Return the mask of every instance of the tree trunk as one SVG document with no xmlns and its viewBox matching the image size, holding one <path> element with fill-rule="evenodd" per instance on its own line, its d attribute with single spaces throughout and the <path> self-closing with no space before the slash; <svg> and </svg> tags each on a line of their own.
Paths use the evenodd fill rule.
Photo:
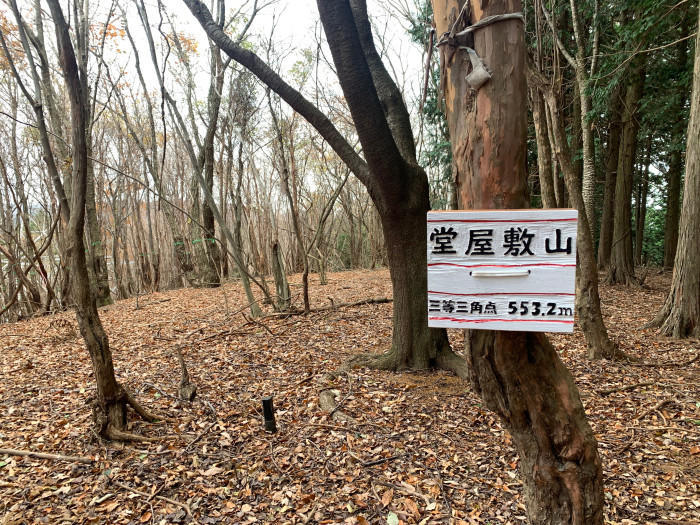
<svg viewBox="0 0 700 525">
<path fill-rule="evenodd" d="M 664 255 L 663 266 L 667 268 L 673 268 L 678 242 L 680 210 L 681 186 L 683 171 L 683 140 L 687 125 L 684 121 L 685 119 L 678 118 L 674 123 L 669 167 L 667 175 L 666 212 L 664 231 Z M 674 105 L 669 114 L 679 116 L 683 114 L 682 110 L 687 102 L 688 92 L 681 82 Z M 680 72 L 686 69 L 688 60 L 688 40 L 684 39 L 677 46 L 677 68 Z M 681 30 L 684 37 L 690 31 L 686 21 L 688 17 L 684 17 Z"/>
<path fill-rule="evenodd" d="M 602 317 L 599 294 L 598 275 L 594 253 L 593 237 L 589 226 L 576 169 L 572 160 L 572 155 L 568 145 L 566 132 L 561 121 L 557 119 L 552 121 L 554 144 L 553 148 L 556 152 L 564 174 L 564 178 L 571 199 L 579 214 L 577 249 L 578 263 L 576 282 L 576 310 L 581 327 L 586 339 L 589 359 L 607 358 L 612 359 L 624 356 L 609 339 Z M 552 114 L 556 114 L 558 105 L 552 90 L 541 79 L 537 81 L 544 91 L 546 102 Z"/>
<path fill-rule="evenodd" d="M 59 57 L 70 102 L 72 150 L 72 179 L 73 183 L 69 216 L 68 233 L 69 244 L 67 252 L 72 274 L 72 295 L 81 334 L 91 358 L 96 385 L 96 400 L 93 406 L 96 430 L 100 436 L 119 439 L 131 437 L 129 433 L 125 432 L 127 403 L 132 405 L 144 418 L 154 418 L 142 409 L 116 380 L 109 343 L 98 313 L 95 295 L 90 285 L 84 241 L 85 214 L 88 171 L 88 150 L 86 138 L 87 117 L 87 72 L 78 69 L 68 27 L 58 0 L 47 0 L 54 20 Z"/>
<path fill-rule="evenodd" d="M 591 95 L 587 92 L 588 86 L 588 81 L 585 70 L 579 65 L 576 73 L 579 98 L 580 102 L 580 120 L 582 147 L 582 195 L 591 232 L 592 235 L 595 230 L 596 221 L 595 206 L 595 188 L 596 184 L 595 163 L 595 145 L 592 127 L 592 123 L 589 119 L 592 104 Z"/>
<path fill-rule="evenodd" d="M 602 470 L 596 443 L 572 378 L 544 334 L 471 330 L 465 336 L 473 386 L 489 408 L 495 411 L 512 435 L 520 458 L 529 520 L 536 525 L 603 524 Z M 454 158 L 458 171 L 458 182 L 461 207 L 469 209 L 522 208 L 528 204 L 525 167 L 526 141 L 526 104 L 524 31 L 520 21 L 510 19 L 474 32 L 474 48 L 492 73 L 492 78 L 475 93 L 470 91 L 464 78 L 468 60 L 466 52 L 448 45 L 441 50 L 442 76 Z M 519 12 L 522 8 L 520 0 L 503 0 L 486 3 L 472 0 L 470 24 L 491 15 Z M 462 2 L 457 0 L 432 0 L 438 35 L 449 31 L 461 10 Z"/>
<path fill-rule="evenodd" d="M 537 147 L 537 157 L 542 207 L 545 208 L 556 208 L 557 204 L 555 190 L 555 181 L 553 180 L 552 159 L 552 152 L 549 139 L 545 104 L 541 93 L 534 87 L 531 91 L 532 109 Z"/>
<path fill-rule="evenodd" d="M 556 196 L 557 207 L 561 208 L 567 206 L 568 197 L 564 178 L 559 176 L 558 160 L 556 152 L 553 146 L 555 143 L 553 132 L 554 125 L 552 112 L 547 104 L 545 104 L 547 123 L 547 127 L 552 157 L 552 175 L 554 182 L 555 198 Z"/>
<path fill-rule="evenodd" d="M 682 151 L 678 150 L 674 150 L 671 154 L 667 176 L 666 203 L 666 213 L 664 229 L 664 253 L 663 266 L 667 268 L 673 267 L 677 250 L 679 230 L 681 189 L 681 185 L 683 172 L 683 158 Z"/>
<path fill-rule="evenodd" d="M 362 147 L 364 160 L 323 113 L 283 80 L 253 53 L 232 41 L 215 22 L 205 5 L 200 0 L 183 0 L 210 36 L 227 54 L 250 70 L 316 128 L 339 156 L 366 187 L 381 217 L 383 232 L 386 240 L 401 236 L 393 245 L 407 246 L 404 254 L 391 254 L 391 264 L 397 264 L 397 269 L 391 268 L 394 293 L 394 333 L 392 351 L 377 360 L 393 368 L 402 368 L 406 362 L 420 365 L 437 349 L 447 347 L 446 331 L 427 328 L 427 270 L 425 238 L 425 214 L 429 208 L 427 176 L 417 163 L 409 115 L 400 92 L 388 73 L 374 45 L 365 2 L 361 0 L 318 0 L 317 4 L 338 77 Z"/>
<path fill-rule="evenodd" d="M 647 201 L 649 186 L 649 172 L 651 160 L 652 137 L 650 133 L 647 138 L 645 159 L 637 189 L 635 203 L 635 232 L 634 259 L 635 265 L 642 265 L 642 260 L 644 236 L 647 207 Z"/>
<path fill-rule="evenodd" d="M 427 182 L 423 191 L 422 206 L 414 210 L 408 210 L 400 214 L 381 214 L 393 290 L 393 324 L 392 343 L 390 351 L 383 356 L 380 367 L 395 370 L 411 369 L 422 370 L 445 365 L 451 353 L 445 329 L 428 328 L 426 300 L 427 294 L 427 265 L 425 241 L 421 236 L 418 243 L 415 236 L 405 234 L 410 231 L 424 231 L 426 227 L 426 214 L 429 209 Z M 466 368 L 461 373 L 466 377 Z"/>
<path fill-rule="evenodd" d="M 90 267 L 94 276 L 94 289 L 98 306 L 102 306 L 112 304 L 113 300 L 111 296 L 107 266 L 105 260 L 101 234 L 98 218 L 95 191 L 95 177 L 93 163 L 89 158 L 88 161 L 86 203 L 87 232 L 90 245 L 88 248 L 88 254 L 90 261 Z M 90 155 L 90 140 L 88 140 L 88 155 Z"/>
<path fill-rule="evenodd" d="M 623 106 L 619 90 L 615 89 L 611 97 L 609 115 L 608 134 L 603 207 L 598 248 L 598 268 L 607 268 L 610 261 L 612 244 L 615 191 L 620 144 L 620 139 L 622 127 L 621 122 Z"/>
<path fill-rule="evenodd" d="M 272 269 L 275 285 L 276 293 L 275 304 L 278 311 L 284 312 L 289 310 L 291 303 L 291 299 L 290 288 L 287 279 L 280 249 L 279 243 L 276 239 L 272 246 Z"/>
<path fill-rule="evenodd" d="M 687 135 L 685 179 L 683 203 L 680 221 L 678 246 L 674 265 L 671 289 L 661 310 L 652 323 L 659 327 L 662 334 L 678 338 L 700 336 L 700 38 L 696 37 L 692 96 L 689 122 Z M 700 25 L 700 12 L 697 20 Z"/>
<path fill-rule="evenodd" d="M 621 139 L 616 182 L 613 237 L 610 262 L 606 279 L 609 284 L 622 284 L 629 285 L 638 283 L 634 271 L 634 263 L 632 246 L 631 203 L 633 180 L 637 148 L 639 127 L 638 108 L 644 85 L 645 73 L 644 66 L 645 56 L 643 55 L 634 59 L 635 63 L 630 74 L 630 79 L 626 93 L 622 135 Z"/>
<path fill-rule="evenodd" d="M 203 161 L 204 181 L 208 192 L 213 198 L 214 182 L 214 165 L 215 159 L 214 142 L 221 101 L 221 92 L 223 88 L 223 64 L 219 48 L 212 44 L 210 48 L 210 83 L 208 97 L 208 109 L 209 125 L 204 139 L 203 150 Z M 212 206 L 208 199 L 204 199 L 202 203 L 203 244 L 207 256 L 205 269 L 204 286 L 209 287 L 218 287 L 220 283 L 221 252 L 215 236 L 215 218 Z"/>
</svg>

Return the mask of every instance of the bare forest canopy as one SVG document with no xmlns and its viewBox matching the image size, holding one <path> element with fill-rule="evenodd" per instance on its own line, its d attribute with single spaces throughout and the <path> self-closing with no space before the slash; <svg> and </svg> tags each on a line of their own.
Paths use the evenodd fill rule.
<svg viewBox="0 0 700 525">
<path fill-rule="evenodd" d="M 291 272 L 366 268 L 387 264 L 379 219 L 364 188 L 322 138 L 243 67 L 213 47 L 180 4 L 119 1 L 92 3 L 72 21 L 72 35 L 85 67 L 89 118 L 89 169 L 85 240 L 91 278 L 100 303 L 179 286 L 215 286 L 223 279 L 249 274 L 254 287 L 272 272 L 276 242 L 283 266 Z M 636 265 L 672 267 L 677 237 L 692 75 L 695 4 L 691 2 L 671 3 L 601 4 L 588 1 L 576 13 L 590 34 L 582 36 L 588 81 L 581 87 L 567 58 L 578 53 L 568 6 L 563 4 L 551 13 L 553 34 L 538 5 L 525 4 L 527 42 L 532 65 L 556 78 L 557 111 L 553 113 L 533 94 L 527 158 L 531 206 L 572 206 L 551 144 L 551 119 L 562 122 L 571 147 L 574 167 L 583 178 L 584 155 L 580 91 L 584 89 L 589 102 L 585 117 L 593 144 L 593 231 L 601 267 L 606 267 L 613 242 L 615 208 L 625 219 L 622 241 Z M 68 101 L 62 82 L 50 13 L 37 2 L 18 3 L 25 38 L 9 1 L 0 10 L 4 51 L 0 54 L 2 119 L 0 149 L 0 323 L 70 306 L 58 197 L 44 161 L 41 133 L 32 102 L 39 102 L 58 173 L 70 194 L 71 162 L 70 118 L 64 110 Z M 420 161 L 429 175 L 432 208 L 445 209 L 454 204 L 450 143 L 440 92 L 439 68 L 429 3 L 385 1 L 372 5 L 377 44 L 409 106 Z M 321 33 L 312 19 L 289 15 L 294 6 L 248 1 L 225 12 L 225 29 L 242 45 L 257 52 L 296 89 L 317 105 L 356 148 L 358 142 Z M 297 49 L 274 39 L 285 22 L 276 13 L 300 21 Z M 232 238 L 225 235 L 212 213 L 198 176 L 202 177 Z M 639 76 L 636 98 L 624 104 L 628 83 Z M 623 195 L 614 198 L 616 175 L 628 178 Z M 621 144 L 622 126 L 635 124 Z M 626 161 L 616 168 L 623 148 Z"/>
</svg>

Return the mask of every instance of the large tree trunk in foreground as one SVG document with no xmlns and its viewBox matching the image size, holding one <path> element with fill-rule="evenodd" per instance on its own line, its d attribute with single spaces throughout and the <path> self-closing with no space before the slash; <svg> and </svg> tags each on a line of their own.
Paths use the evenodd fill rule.
<svg viewBox="0 0 700 525">
<path fill-rule="evenodd" d="M 95 295 L 90 285 L 84 242 L 84 234 L 88 165 L 86 134 L 87 101 L 86 96 L 86 71 L 79 71 L 70 37 L 69 31 L 58 0 L 48 0 L 56 29 L 56 35 L 60 61 L 70 101 L 72 150 L 72 180 L 73 184 L 68 229 L 68 254 L 72 276 L 72 296 L 76 306 L 76 312 L 79 328 L 92 361 L 97 390 L 93 411 L 97 433 L 104 437 L 117 439 L 137 437 L 126 432 L 126 408 L 129 403 L 146 419 L 154 419 L 129 394 L 116 380 L 109 343 L 98 313 Z"/>
<path fill-rule="evenodd" d="M 380 213 L 383 227 L 392 282 L 393 298 L 393 324 L 392 343 L 390 351 L 381 358 L 381 367 L 394 370 L 409 369 L 426 369 L 438 366 L 450 369 L 451 352 L 445 329 L 428 328 L 426 300 L 427 294 L 427 262 L 425 241 L 421 238 L 419 243 L 415 237 L 405 232 L 419 231 L 423 232 L 426 227 L 426 214 L 429 209 L 427 179 L 423 188 L 416 188 L 415 192 L 423 196 L 416 209 L 406 210 L 402 213 Z M 467 369 L 459 365 L 461 377 L 467 378 Z"/>
<path fill-rule="evenodd" d="M 415 149 L 408 114 L 398 89 L 384 67 L 374 46 L 364 0 L 323 2 L 319 0 L 318 7 L 345 98 L 348 103 L 370 170 L 378 176 L 367 186 L 380 217 L 388 255 L 394 301 L 392 343 L 390 350 L 381 356 L 367 360 L 360 357 L 356 363 L 393 370 L 442 367 L 452 370 L 463 378 L 467 373 L 464 361 L 451 352 L 445 329 L 429 328 L 427 322 L 427 263 L 425 237 L 427 212 L 430 208 L 428 180 L 424 170 L 416 164 Z M 368 79 L 372 81 L 359 83 L 357 79 Z"/>
<path fill-rule="evenodd" d="M 603 523 L 602 471 L 595 438 L 588 423 L 572 377 L 544 334 L 471 330 L 465 336 L 472 384 L 490 409 L 494 410 L 512 435 L 519 456 L 530 523 L 540 525 L 567 524 L 594 525 Z M 526 104 L 524 32 L 521 20 L 509 20 L 475 31 L 473 46 L 492 73 L 492 79 L 474 93 L 466 84 L 467 53 L 448 44 L 441 51 L 443 83 L 454 157 L 458 172 L 460 206 L 469 209 L 522 208 L 528 204 L 525 167 L 526 137 Z M 471 0 L 471 24 L 490 15 L 519 12 L 522 4 L 517 0 L 502 0 L 485 3 Z M 457 0 L 432 0 L 438 35 L 449 31 L 462 7 L 462 2 Z M 465 28 L 461 22 L 456 29 Z"/>
<path fill-rule="evenodd" d="M 671 288 L 664 305 L 653 323 L 659 327 L 662 334 L 674 337 L 700 337 L 700 38 L 696 38 L 692 101 L 687 135 L 686 160 L 686 175 L 682 210 L 680 220 L 678 247 L 675 259 Z M 700 12 L 698 16 L 700 22 Z"/>
</svg>

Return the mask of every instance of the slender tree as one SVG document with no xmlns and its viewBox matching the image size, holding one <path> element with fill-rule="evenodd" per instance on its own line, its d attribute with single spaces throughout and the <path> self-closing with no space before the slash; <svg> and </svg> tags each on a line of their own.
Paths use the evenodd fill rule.
<svg viewBox="0 0 700 525">
<path fill-rule="evenodd" d="M 673 120 L 671 152 L 668 166 L 666 196 L 666 212 L 664 228 L 664 252 L 663 267 L 673 268 L 678 241 L 681 191 L 680 193 L 683 171 L 683 135 L 687 128 L 684 118 L 678 118 Z M 688 98 L 688 91 L 684 83 L 679 82 L 670 115 L 681 115 Z M 676 54 L 677 70 L 682 71 L 687 67 L 688 57 L 688 41 L 685 39 L 677 45 Z M 688 32 L 687 17 L 684 16 L 681 29 L 681 36 L 685 36 Z"/>
<path fill-rule="evenodd" d="M 72 291 L 79 327 L 91 359 L 96 383 L 96 399 L 93 406 L 96 430 L 99 435 L 113 439 L 139 439 L 139 437 L 126 431 L 126 415 L 127 405 L 131 405 L 144 419 L 151 421 L 155 420 L 116 379 L 109 342 L 98 313 L 95 293 L 90 284 L 84 241 L 85 227 L 85 215 L 88 169 L 88 145 L 86 133 L 88 122 L 87 73 L 84 62 L 79 67 L 71 40 L 69 28 L 58 0 L 47 0 L 54 21 L 59 59 L 70 103 L 72 159 L 72 193 L 68 217 L 68 253 L 72 275 Z"/>
</svg>

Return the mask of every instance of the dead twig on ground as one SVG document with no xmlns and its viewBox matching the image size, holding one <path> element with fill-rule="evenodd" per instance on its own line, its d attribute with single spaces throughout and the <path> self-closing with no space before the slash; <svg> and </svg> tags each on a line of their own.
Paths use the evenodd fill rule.
<svg viewBox="0 0 700 525">
<path fill-rule="evenodd" d="M 643 419 L 648 415 L 653 412 L 658 410 L 664 406 L 668 404 L 673 402 L 673 399 L 666 399 L 659 402 L 651 408 L 634 418 L 635 421 L 639 421 Z"/>
<path fill-rule="evenodd" d="M 395 455 L 370 461 L 365 461 L 360 458 L 348 450 L 348 454 L 352 457 L 359 462 L 362 467 L 370 467 L 382 464 L 391 461 L 398 459 L 402 457 L 402 455 Z"/>
<path fill-rule="evenodd" d="M 643 382 L 624 386 L 601 390 L 597 390 L 597 393 L 603 396 L 610 395 L 608 394 L 619 392 L 623 392 L 647 386 L 651 386 L 657 383 L 655 382 Z"/>
<path fill-rule="evenodd" d="M 0 449 L 0 455 L 23 456 L 35 457 L 35 458 L 61 461 L 76 462 L 88 464 L 93 464 L 93 459 L 86 457 L 74 456 L 55 454 L 44 453 L 26 450 L 8 449 Z"/>
<path fill-rule="evenodd" d="M 254 324 L 261 327 L 271 335 L 272 335 L 273 337 L 277 335 L 266 325 L 258 320 L 254 318 L 249 317 L 245 314 L 242 314 L 248 323 L 249 324 Z"/>
<path fill-rule="evenodd" d="M 170 498 L 164 497 L 166 496 L 155 495 L 155 498 L 164 501 L 181 508 L 185 511 L 194 524 L 198 523 L 194 517 L 189 506 L 189 505 Z M 111 483 L 123 489 L 134 493 L 146 498 L 146 502 L 150 500 L 152 496 L 149 494 L 134 488 L 115 480 L 111 480 Z"/>
<path fill-rule="evenodd" d="M 393 298 L 381 297 L 376 298 L 370 298 L 352 302 L 335 304 L 327 306 L 309 309 L 309 312 L 299 311 L 275 312 L 268 314 L 262 317 L 288 317 L 332 310 L 336 310 L 340 308 L 359 306 L 370 304 L 384 304 L 393 302 Z"/>
<path fill-rule="evenodd" d="M 212 422 L 201 432 L 191 441 L 190 441 L 182 451 L 181 454 L 183 454 L 200 440 L 201 440 L 203 436 L 207 434 L 216 423 L 217 422 Z"/>
</svg>

